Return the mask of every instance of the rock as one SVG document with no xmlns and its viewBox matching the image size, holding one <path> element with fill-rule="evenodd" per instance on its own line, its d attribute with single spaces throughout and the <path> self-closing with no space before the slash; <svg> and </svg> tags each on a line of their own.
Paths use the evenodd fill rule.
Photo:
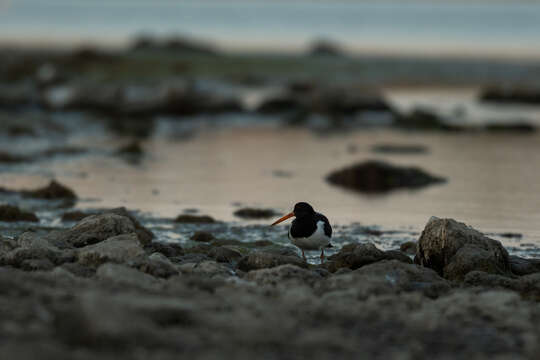
<svg viewBox="0 0 540 360">
<path fill-rule="evenodd" d="M 94 215 L 80 211 L 72 211 L 70 212 L 65 212 L 62 216 L 61 220 L 63 221 L 61 222 L 77 222 L 89 216 Z"/>
<path fill-rule="evenodd" d="M 184 250 L 179 244 L 173 243 L 156 242 L 152 242 L 151 244 L 145 247 L 145 250 L 150 253 L 160 253 L 169 258 L 179 257 L 184 255 Z"/>
<path fill-rule="evenodd" d="M 203 261 L 198 263 L 191 263 L 193 262 L 184 263 L 178 266 L 179 271 L 184 274 L 192 275 L 196 275 L 208 277 L 229 277 L 234 275 L 234 271 L 229 268 L 214 261 Z"/>
<path fill-rule="evenodd" d="M 525 275 L 540 272 L 540 259 L 531 259 L 523 258 L 516 256 L 509 256 L 509 260 L 512 273 L 519 275 Z"/>
<path fill-rule="evenodd" d="M 400 251 L 409 255 L 415 255 L 417 251 L 417 243 L 413 241 L 408 241 L 400 245 Z"/>
<path fill-rule="evenodd" d="M 518 121 L 510 123 L 494 123 L 485 125 L 484 129 L 489 132 L 504 133 L 532 133 L 537 131 L 537 127 L 530 123 L 518 120 Z"/>
<path fill-rule="evenodd" d="M 46 247 L 31 247 L 27 248 L 16 248 L 4 255 L 4 259 L 0 259 L 4 264 L 19 268 L 25 266 L 28 268 L 32 266 L 32 264 L 43 263 L 47 260 L 53 264 L 59 265 L 67 262 L 71 262 L 75 260 L 75 256 L 72 252 L 66 251 L 65 252 L 59 251 Z M 30 262 L 27 260 L 44 260 L 42 261 Z"/>
<path fill-rule="evenodd" d="M 198 242 L 209 242 L 215 239 L 214 235 L 208 232 L 202 231 L 197 231 L 192 235 L 191 240 Z"/>
<path fill-rule="evenodd" d="M 378 144 L 371 147 L 371 151 L 376 153 L 398 155 L 403 155 L 426 154 L 428 151 L 426 147 L 422 145 L 396 144 Z"/>
<path fill-rule="evenodd" d="M 301 100 L 295 95 L 286 93 L 270 97 L 266 99 L 256 108 L 256 112 L 263 114 L 269 114 L 297 112 L 305 110 L 305 106 Z"/>
<path fill-rule="evenodd" d="M 11 222 L 23 221 L 34 222 L 39 222 L 39 220 L 35 214 L 30 212 L 24 211 L 15 206 L 7 205 L 0 205 L 0 221 Z"/>
<path fill-rule="evenodd" d="M 306 284 L 312 285 L 323 278 L 320 274 L 315 271 L 309 270 L 290 264 L 286 264 L 271 268 L 249 271 L 243 279 L 255 282 L 259 285 L 267 285 L 276 286 L 286 284 L 288 287 L 291 283 L 303 285 Z"/>
<path fill-rule="evenodd" d="M 70 273 L 75 276 L 84 278 L 88 278 L 94 276 L 96 272 L 96 268 L 92 266 L 83 265 L 83 264 L 76 262 L 72 262 L 74 263 L 65 263 L 60 267 L 64 270 Z"/>
<path fill-rule="evenodd" d="M 102 214 L 114 214 L 126 217 L 130 219 L 135 227 L 135 231 L 139 237 L 139 241 L 144 245 L 149 245 L 154 237 L 153 232 L 145 227 L 139 222 L 135 216 L 124 207 L 120 207 L 107 210 Z"/>
<path fill-rule="evenodd" d="M 371 243 L 365 244 L 350 244 L 346 245 L 337 253 L 328 257 L 328 261 L 324 266 L 331 272 L 335 272 L 341 268 L 357 269 L 365 265 L 382 260 L 386 258 L 386 254 Z"/>
<path fill-rule="evenodd" d="M 137 269 L 143 272 L 156 277 L 165 278 L 178 274 L 178 271 L 169 259 L 164 255 L 160 253 L 154 253 L 147 257 L 139 257 L 136 259 L 128 262 L 128 265 Z"/>
<path fill-rule="evenodd" d="M 8 238 L 2 237 L 0 234 L 0 257 L 4 254 L 9 252 L 16 248 L 18 246 L 16 241 Z"/>
<path fill-rule="evenodd" d="M 53 250 L 58 252 L 59 248 L 56 245 L 48 241 L 47 238 L 41 236 L 34 232 L 30 231 L 26 231 L 17 237 L 16 239 L 18 247 L 25 248 L 45 248 Z"/>
<path fill-rule="evenodd" d="M 301 258 L 297 256 L 283 255 L 274 254 L 260 251 L 255 251 L 241 258 L 237 266 L 239 270 L 246 271 L 257 270 L 261 269 L 270 268 L 282 265 L 289 264 L 295 265 L 304 268 L 308 266 Z"/>
<path fill-rule="evenodd" d="M 146 255 L 135 233 L 113 236 L 104 241 L 92 245 L 86 246 L 78 250 L 77 258 L 80 263 L 84 265 L 96 266 L 106 262 L 121 263 L 126 263 L 129 261 L 135 261 L 137 258 Z"/>
<path fill-rule="evenodd" d="M 52 180 L 48 186 L 34 190 L 27 190 L 20 192 L 25 196 L 33 198 L 46 199 L 50 200 L 55 199 L 61 199 L 76 200 L 77 198 L 76 194 L 70 189 L 54 180 Z"/>
<path fill-rule="evenodd" d="M 381 193 L 400 188 L 420 188 L 428 185 L 446 182 L 444 178 L 431 175 L 418 168 L 412 167 L 400 167 L 377 161 L 367 161 L 333 172 L 326 177 L 327 181 L 335 185 L 360 192 L 373 193 Z"/>
<path fill-rule="evenodd" d="M 433 216 L 428 222 L 419 239 L 415 262 L 433 269 L 449 280 L 462 281 L 468 272 L 476 270 L 483 271 L 491 274 L 512 275 L 511 271 L 508 254 L 500 242 L 489 238 L 464 224 L 451 219 L 440 219 Z"/>
<path fill-rule="evenodd" d="M 400 261 L 405 263 L 409 263 L 412 264 L 413 262 L 411 258 L 404 253 L 398 250 L 390 250 L 384 252 L 385 256 L 385 259 L 391 260 L 392 259 Z"/>
<path fill-rule="evenodd" d="M 243 208 L 235 211 L 234 214 L 235 216 L 246 219 L 265 219 L 273 217 L 279 215 L 272 209 L 265 209 L 247 208 Z"/>
<path fill-rule="evenodd" d="M 97 278 L 109 282 L 141 288 L 155 288 L 160 283 L 154 277 L 138 270 L 124 265 L 110 263 L 106 263 L 98 267 L 96 274 Z"/>
<path fill-rule="evenodd" d="M 203 254 L 207 255 L 212 248 L 212 246 L 208 244 L 202 243 L 192 247 L 186 247 L 184 250 L 185 254 Z"/>
<path fill-rule="evenodd" d="M 218 262 L 233 263 L 239 260 L 243 255 L 239 252 L 235 250 L 225 246 L 221 246 L 217 247 L 213 247 L 208 253 L 208 256 L 214 259 Z"/>
<path fill-rule="evenodd" d="M 98 215 L 93 215 L 85 218 L 70 229 L 59 233 L 54 236 L 59 239 L 65 241 L 75 247 L 83 247 L 89 245 L 98 243 L 107 239 L 118 235 L 135 233 L 136 229 L 132 221 L 127 217 L 109 213 Z"/>
<path fill-rule="evenodd" d="M 330 56 L 334 57 L 343 55 L 342 49 L 340 48 L 338 44 L 332 41 L 323 39 L 320 39 L 313 42 L 310 47 L 308 54 L 312 56 Z"/>
<path fill-rule="evenodd" d="M 450 287 L 449 283 L 440 277 L 433 270 L 425 268 L 412 264 L 408 264 L 395 260 L 385 260 L 367 265 L 354 271 L 329 277 L 320 285 L 322 290 L 326 292 L 351 289 L 359 298 L 366 298 L 373 295 L 390 294 L 405 292 L 419 292 L 428 297 L 435 298 L 449 291 Z"/>
<path fill-rule="evenodd" d="M 197 224 L 208 223 L 214 223 L 216 222 L 212 217 L 208 216 L 201 215 L 181 214 L 175 218 L 174 222 L 181 223 L 193 223 Z"/>
<path fill-rule="evenodd" d="M 531 88 L 509 88 L 491 87 L 483 90 L 480 96 L 480 100 L 486 102 L 492 102 L 506 104 L 504 103 L 515 104 L 526 104 L 535 105 L 540 104 L 540 90 Z"/>
<path fill-rule="evenodd" d="M 55 266 L 53 262 L 46 258 L 42 258 L 44 259 L 28 259 L 24 260 L 19 264 L 19 268 L 26 271 L 48 271 L 52 270 Z"/>
<path fill-rule="evenodd" d="M 450 131 L 460 131 L 465 129 L 462 127 L 448 123 L 440 116 L 430 109 L 420 108 L 415 108 L 409 114 L 394 113 L 395 123 L 395 127 L 414 130 L 427 130 Z"/>
</svg>

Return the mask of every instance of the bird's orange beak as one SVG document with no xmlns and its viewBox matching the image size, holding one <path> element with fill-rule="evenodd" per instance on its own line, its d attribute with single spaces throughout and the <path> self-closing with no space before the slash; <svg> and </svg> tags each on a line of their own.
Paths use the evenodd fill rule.
<svg viewBox="0 0 540 360">
<path fill-rule="evenodd" d="M 294 216 L 295 216 L 294 212 L 292 212 L 282 217 L 270 225 L 273 226 L 286 220 Z"/>
</svg>

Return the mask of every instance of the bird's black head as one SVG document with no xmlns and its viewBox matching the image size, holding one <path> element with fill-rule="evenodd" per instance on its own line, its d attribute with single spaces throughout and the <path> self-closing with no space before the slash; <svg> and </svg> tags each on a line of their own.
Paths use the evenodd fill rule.
<svg viewBox="0 0 540 360">
<path fill-rule="evenodd" d="M 305 202 L 300 202 L 295 204 L 293 212 L 295 216 L 295 217 L 299 218 L 313 215 L 315 212 L 312 206 L 309 204 Z"/>
</svg>

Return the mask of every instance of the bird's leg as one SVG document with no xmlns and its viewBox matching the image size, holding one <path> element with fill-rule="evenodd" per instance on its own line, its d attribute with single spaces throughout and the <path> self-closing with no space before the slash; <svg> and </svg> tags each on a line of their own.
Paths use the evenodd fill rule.
<svg viewBox="0 0 540 360">
<path fill-rule="evenodd" d="M 302 252 L 302 257 L 305 263 L 306 261 L 307 263 L 307 260 L 305 256 L 303 248 L 302 250 L 301 248 Z"/>
<path fill-rule="evenodd" d="M 320 260 L 321 258 L 321 265 L 324 261 L 324 257 L 325 259 L 324 252 L 324 248 L 322 248 L 321 251 Z"/>
</svg>

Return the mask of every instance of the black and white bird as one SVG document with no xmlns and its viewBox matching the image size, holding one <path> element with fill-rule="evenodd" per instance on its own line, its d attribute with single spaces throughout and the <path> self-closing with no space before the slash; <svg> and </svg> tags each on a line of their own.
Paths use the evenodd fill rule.
<svg viewBox="0 0 540 360">
<path fill-rule="evenodd" d="M 295 217 L 289 230 L 288 236 L 292 243 L 301 249 L 304 261 L 307 261 L 303 250 L 321 250 L 321 264 L 324 260 L 324 249 L 332 246 L 330 242 L 332 233 L 332 229 L 328 220 L 324 215 L 316 212 L 311 205 L 305 202 L 300 202 L 294 205 L 293 211 L 274 222 L 272 226 L 290 218 Z"/>
</svg>

